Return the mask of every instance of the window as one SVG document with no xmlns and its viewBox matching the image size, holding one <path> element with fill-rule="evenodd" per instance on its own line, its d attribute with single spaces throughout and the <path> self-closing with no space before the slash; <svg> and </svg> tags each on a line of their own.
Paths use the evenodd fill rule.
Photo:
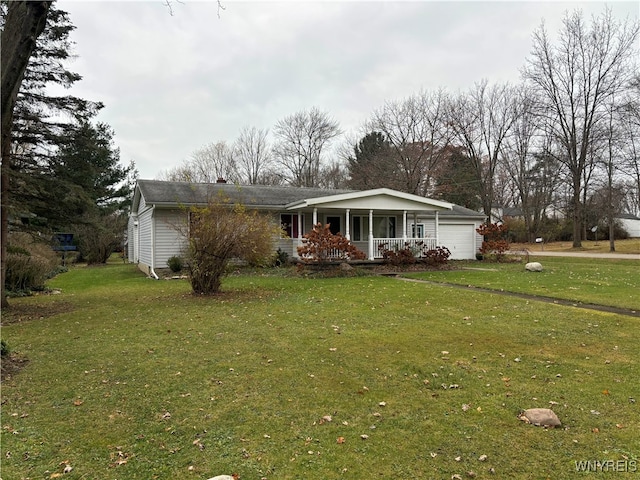
<svg viewBox="0 0 640 480">
<path fill-rule="evenodd" d="M 282 228 L 286 235 L 290 238 L 298 238 L 300 232 L 299 232 L 298 228 L 299 224 L 298 220 L 299 214 L 280 214 L 280 221 Z M 300 214 L 300 220 L 302 221 L 302 225 L 304 225 L 304 216 Z"/>
<path fill-rule="evenodd" d="M 373 216 L 373 234 L 374 238 L 396 238 L 396 217 L 392 216 Z M 369 216 L 352 216 L 352 224 L 351 239 L 354 241 L 365 241 L 368 239 L 369 231 Z"/>
<path fill-rule="evenodd" d="M 412 234 L 411 233 L 412 238 L 426 238 L 424 237 L 425 225 L 423 224 L 413 224 L 412 222 L 411 226 L 411 230 Z"/>
</svg>

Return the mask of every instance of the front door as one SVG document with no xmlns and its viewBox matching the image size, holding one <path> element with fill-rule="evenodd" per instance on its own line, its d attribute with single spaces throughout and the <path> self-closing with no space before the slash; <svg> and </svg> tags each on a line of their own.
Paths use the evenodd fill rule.
<svg viewBox="0 0 640 480">
<path fill-rule="evenodd" d="M 341 217 L 339 216 L 326 216 L 326 223 L 330 225 L 330 229 L 331 233 L 335 235 L 336 234 L 341 231 Z"/>
</svg>

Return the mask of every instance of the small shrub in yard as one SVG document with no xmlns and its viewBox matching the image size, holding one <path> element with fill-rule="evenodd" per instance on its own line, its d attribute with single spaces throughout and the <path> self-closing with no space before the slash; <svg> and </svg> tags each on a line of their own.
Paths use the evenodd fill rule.
<svg viewBox="0 0 640 480">
<path fill-rule="evenodd" d="M 423 258 L 426 263 L 433 266 L 446 264 L 451 254 L 450 250 L 446 247 L 438 246 L 433 249 L 428 250 L 423 254 Z"/>
<path fill-rule="evenodd" d="M 167 264 L 172 272 L 176 273 L 181 271 L 183 267 L 183 261 L 181 257 L 177 256 L 172 256 L 167 260 Z"/>
<path fill-rule="evenodd" d="M 3 338 L 1 341 L 0 339 L 0 356 L 4 357 L 10 353 L 10 350 L 8 345 Z"/>
<path fill-rule="evenodd" d="M 16 295 L 27 294 L 34 290 L 43 290 L 45 286 L 45 281 L 54 275 L 58 266 L 58 258 L 48 245 L 25 233 L 14 233 L 10 237 L 7 249 L 5 285 L 6 290 Z"/>
<path fill-rule="evenodd" d="M 487 255 L 493 255 L 496 261 L 500 261 L 505 257 L 505 252 L 509 250 L 509 241 L 507 240 L 508 228 L 505 224 L 490 223 L 488 224 L 484 224 L 476 230 L 478 234 L 482 235 L 484 238 L 480 251 L 486 259 Z"/>
<path fill-rule="evenodd" d="M 289 256 L 286 252 L 279 248 L 278 247 L 276 254 L 274 258 L 274 266 L 278 267 L 287 265 Z"/>
<path fill-rule="evenodd" d="M 386 243 L 379 245 L 378 249 L 382 254 L 384 262 L 394 266 L 409 265 L 415 264 L 417 261 L 415 253 L 407 243 L 404 248 L 395 250 L 388 249 Z"/>
</svg>

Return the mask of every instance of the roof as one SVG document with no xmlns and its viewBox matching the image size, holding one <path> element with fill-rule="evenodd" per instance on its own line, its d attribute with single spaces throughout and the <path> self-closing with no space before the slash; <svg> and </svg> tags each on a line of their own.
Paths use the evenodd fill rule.
<svg viewBox="0 0 640 480">
<path fill-rule="evenodd" d="M 386 188 L 379 188 L 365 191 L 352 191 L 340 194 L 333 194 L 333 192 L 325 192 L 325 196 L 313 198 L 307 198 L 297 202 L 287 205 L 287 209 L 297 209 L 314 206 L 325 208 L 356 209 L 374 208 L 392 210 L 452 210 L 453 204 L 446 202 L 419 196 Z"/>
<path fill-rule="evenodd" d="M 450 203 L 418 196 L 385 188 L 364 191 L 348 190 L 333 190 L 318 188 L 279 186 L 247 185 L 243 186 L 226 183 L 197 183 L 151 180 L 138 180 L 134 195 L 132 209 L 137 211 L 142 196 L 146 204 L 166 207 L 198 205 L 202 205 L 218 195 L 233 202 L 256 208 L 274 210 L 286 208 L 292 210 L 311 207 L 326 208 L 370 208 L 366 203 L 374 201 L 383 202 L 384 207 L 376 206 L 370 207 L 381 209 L 406 209 L 424 211 L 441 211 L 441 215 L 448 216 L 484 218 L 484 215 L 469 209 Z"/>
<path fill-rule="evenodd" d="M 276 208 L 308 198 L 351 192 L 351 190 L 331 190 L 316 188 L 281 186 L 273 186 L 253 185 L 241 186 L 228 183 L 199 183 L 146 180 L 138 180 L 137 186 L 146 203 L 163 206 L 184 205 L 200 205 L 205 204 L 211 199 L 219 195 L 227 198 L 231 201 L 254 207 Z M 134 209 L 140 200 L 134 196 Z"/>
</svg>

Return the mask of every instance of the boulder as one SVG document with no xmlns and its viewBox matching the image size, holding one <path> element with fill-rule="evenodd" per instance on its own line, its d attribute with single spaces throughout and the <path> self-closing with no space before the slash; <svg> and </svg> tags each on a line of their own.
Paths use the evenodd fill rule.
<svg viewBox="0 0 640 480">
<path fill-rule="evenodd" d="M 342 262 L 339 267 L 342 272 L 349 272 L 353 271 L 353 267 L 347 263 L 346 262 Z"/>
<path fill-rule="evenodd" d="M 519 415 L 519 419 L 525 422 L 536 426 L 553 427 L 557 427 L 561 426 L 561 422 L 553 410 L 545 408 L 533 408 L 525 410 Z"/>
<path fill-rule="evenodd" d="M 543 269 L 542 265 L 538 262 L 530 262 L 525 265 L 525 269 L 526 271 L 537 272 L 541 272 Z"/>
</svg>

